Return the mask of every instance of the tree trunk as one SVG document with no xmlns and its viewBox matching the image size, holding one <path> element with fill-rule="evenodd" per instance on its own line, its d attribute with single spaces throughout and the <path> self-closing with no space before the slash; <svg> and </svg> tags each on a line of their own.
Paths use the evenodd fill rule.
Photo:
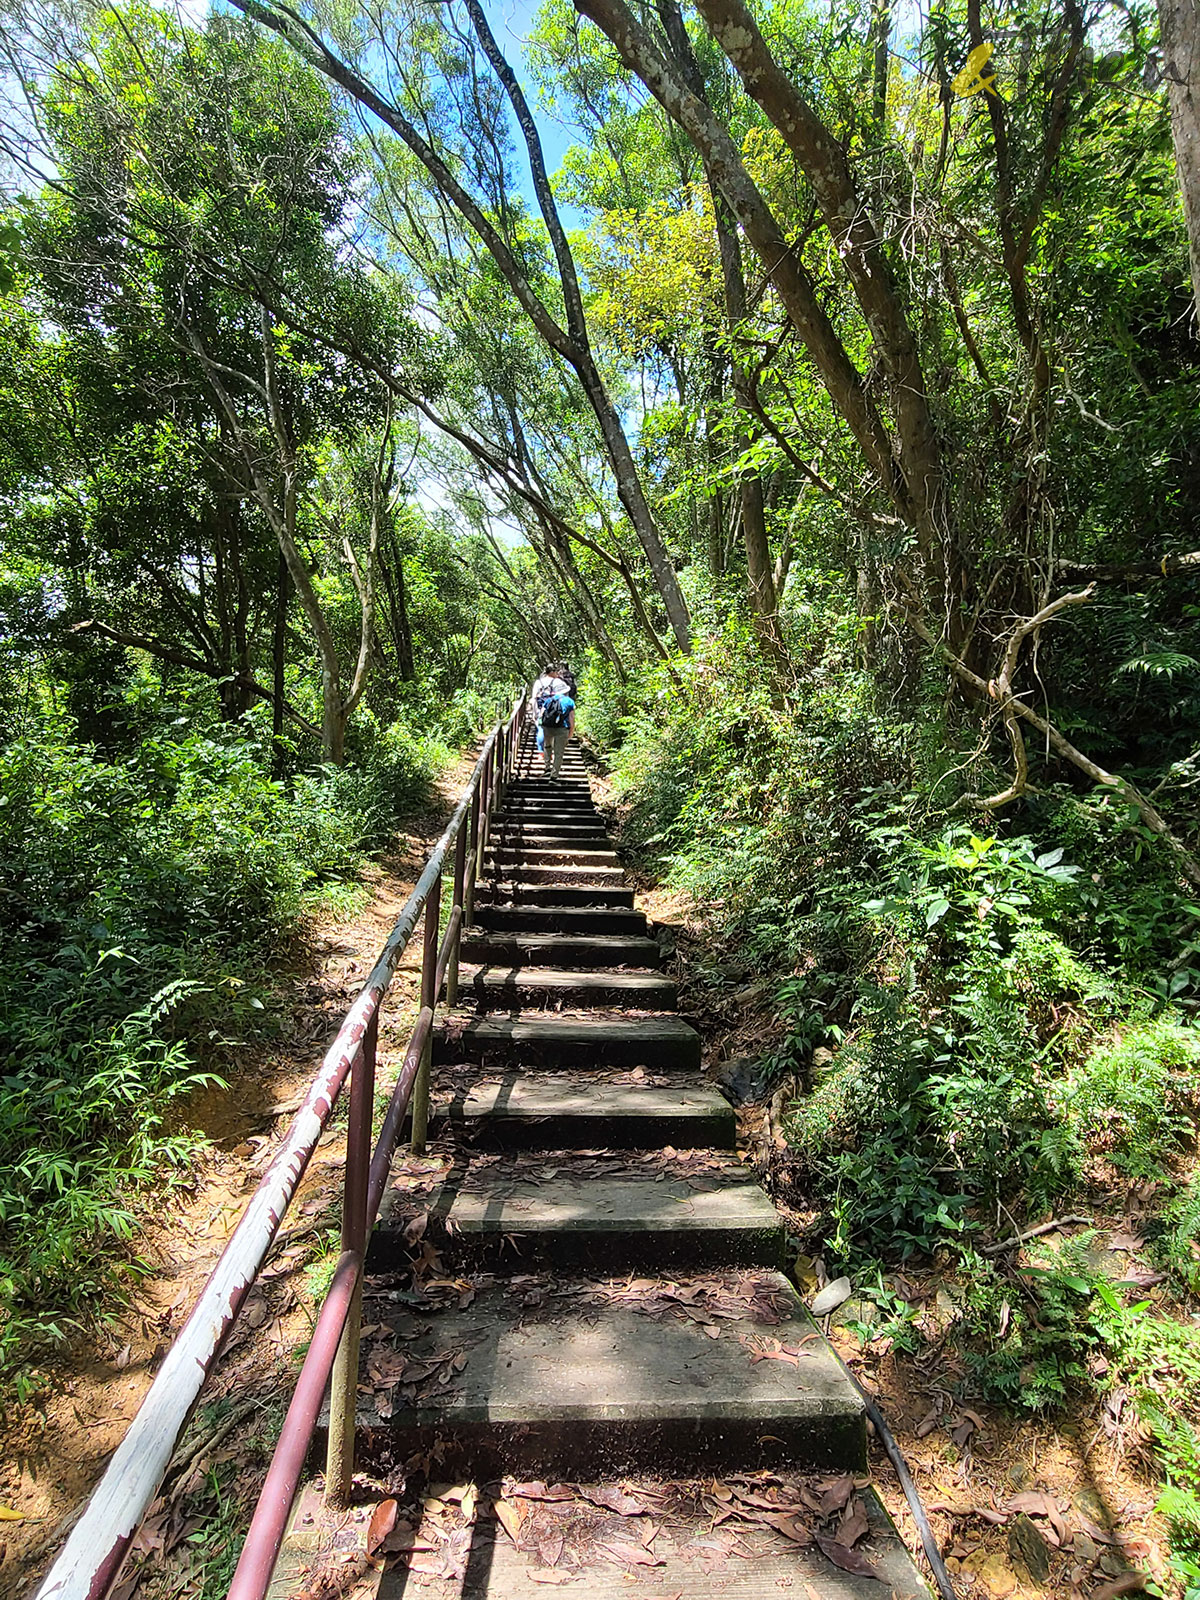
<svg viewBox="0 0 1200 1600">
<path fill-rule="evenodd" d="M 273 681 L 274 698 L 272 712 L 272 732 L 273 766 L 278 773 L 284 765 L 283 732 L 287 623 L 288 606 L 290 591 L 290 578 L 286 561 L 281 551 L 278 560 L 272 643 Z"/>
<path fill-rule="evenodd" d="M 872 76 L 872 109 L 877 131 L 882 136 L 886 131 L 887 95 L 891 22 L 891 12 L 888 0 L 876 0 L 871 32 L 873 45 Z"/>
<path fill-rule="evenodd" d="M 900 294 L 870 213 L 857 189 L 845 151 L 774 60 L 744 0 L 697 0 L 698 8 L 750 94 L 781 133 L 813 187 L 814 195 L 867 323 L 878 355 L 893 381 L 898 444 L 912 520 L 934 583 L 940 582 L 942 560 L 937 513 L 941 498 L 942 471 L 936 433 L 917 347 Z"/>
<path fill-rule="evenodd" d="M 1189 250 L 1194 298 L 1200 320 L 1200 7 L 1195 0 L 1158 0 L 1161 45 L 1171 111 L 1172 132 L 1177 170 L 1189 240 Z"/>
<path fill-rule="evenodd" d="M 407 610 L 407 597 L 402 555 L 393 532 L 389 540 L 390 552 L 387 547 L 381 552 L 380 567 L 387 603 L 391 636 L 396 650 L 398 670 L 402 682 L 413 683 L 416 677 L 412 636 Z"/>
</svg>

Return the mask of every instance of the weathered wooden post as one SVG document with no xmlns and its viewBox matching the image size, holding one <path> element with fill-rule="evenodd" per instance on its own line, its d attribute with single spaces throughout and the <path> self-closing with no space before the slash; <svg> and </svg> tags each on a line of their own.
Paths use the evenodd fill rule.
<svg viewBox="0 0 1200 1600">
<path fill-rule="evenodd" d="M 420 1002 L 421 1011 L 427 1008 L 432 1012 L 436 1004 L 436 974 L 439 938 L 442 875 L 439 869 L 426 899 Z M 421 1062 L 413 1089 L 411 1117 L 412 1121 L 411 1147 L 415 1154 L 424 1154 L 427 1136 L 433 1033 L 432 1024 L 422 1051 Z"/>
<path fill-rule="evenodd" d="M 475 885 L 479 876 L 480 862 L 479 840 L 480 836 L 480 794 L 477 786 L 472 795 L 470 814 L 470 838 L 471 842 L 465 878 L 464 893 L 464 926 L 473 926 L 474 916 Z"/>
<path fill-rule="evenodd" d="M 460 913 L 457 929 L 454 933 L 448 957 L 445 998 L 447 1006 L 456 1005 L 458 992 L 460 950 L 463 928 L 466 922 L 465 882 L 467 858 L 467 830 L 464 818 L 456 836 L 453 884 L 452 913 L 456 910 Z"/>
</svg>

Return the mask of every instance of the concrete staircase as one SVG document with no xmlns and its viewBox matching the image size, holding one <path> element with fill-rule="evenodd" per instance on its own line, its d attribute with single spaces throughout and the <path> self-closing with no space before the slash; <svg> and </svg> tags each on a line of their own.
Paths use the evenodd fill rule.
<svg viewBox="0 0 1200 1600">
<path fill-rule="evenodd" d="M 464 934 L 459 1008 L 438 1023 L 429 1154 L 398 1154 L 372 1246 L 365 1295 L 360 1425 L 364 1464 L 379 1482 L 401 1485 L 418 1469 L 431 1484 L 476 1484 L 493 1497 L 504 1478 L 591 1485 L 580 1502 L 596 1510 L 595 1494 L 661 1494 L 664 1479 L 766 1485 L 767 1504 L 811 1473 L 828 1486 L 866 1469 L 866 1423 L 860 1399 L 783 1274 L 784 1226 L 765 1193 L 736 1155 L 733 1110 L 701 1073 L 701 1038 L 675 1011 L 676 993 L 591 798 L 583 761 L 572 745 L 558 783 L 544 778 L 527 747 L 492 828 L 473 927 Z M 531 1598 L 554 1584 L 582 1594 L 702 1599 L 710 1595 L 885 1596 L 879 1580 L 834 1566 L 814 1541 L 760 1526 L 741 1530 L 734 1558 L 713 1563 L 711 1510 L 661 1520 L 645 1554 L 563 1565 L 563 1543 L 512 1540 L 495 1521 L 476 1517 L 464 1558 L 435 1574 L 427 1552 L 384 1573 L 380 1594 Z M 924 1586 L 869 1489 L 870 1531 L 856 1551 L 899 1596 L 925 1595 Z M 639 1516 L 625 1540 L 647 1535 Z"/>
</svg>

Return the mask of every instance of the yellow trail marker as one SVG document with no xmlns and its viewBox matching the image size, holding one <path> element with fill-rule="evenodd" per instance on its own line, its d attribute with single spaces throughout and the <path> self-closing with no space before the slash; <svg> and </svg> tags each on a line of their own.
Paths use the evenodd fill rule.
<svg viewBox="0 0 1200 1600">
<path fill-rule="evenodd" d="M 977 93 L 980 89 L 996 95 L 994 75 L 984 76 L 983 71 L 994 51 L 994 44 L 989 41 L 981 44 L 972 50 L 964 66 L 951 82 L 950 86 L 953 92 L 961 96 L 967 96 Z"/>
</svg>

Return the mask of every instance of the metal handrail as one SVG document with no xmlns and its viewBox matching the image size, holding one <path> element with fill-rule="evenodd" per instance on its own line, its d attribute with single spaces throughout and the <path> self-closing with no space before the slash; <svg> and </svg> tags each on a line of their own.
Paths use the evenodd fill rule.
<svg viewBox="0 0 1200 1600">
<path fill-rule="evenodd" d="M 393 1151 L 411 1101 L 413 1148 L 423 1149 L 427 1124 L 433 1017 L 443 980 L 449 1005 L 456 1001 L 461 930 L 471 922 L 475 883 L 486 846 L 488 823 L 514 767 L 526 697 L 524 691 L 486 739 L 467 789 L 345 1019 L 283 1141 L 63 1549 L 37 1592 L 36 1600 L 104 1600 L 169 1466 L 192 1411 L 255 1281 L 348 1076 L 352 1082 L 343 1197 L 342 1248 L 229 1593 L 232 1600 L 260 1600 L 266 1592 L 327 1384 L 333 1374 L 325 1494 L 336 1503 L 345 1502 L 351 1483 L 363 1265 L 368 1237 L 382 1199 Z M 424 909 L 425 918 L 420 1008 L 375 1150 L 370 1152 L 377 1036 L 382 1001 Z M 454 849 L 452 908 L 445 935 L 439 943 L 442 874 L 451 845 Z"/>
</svg>

